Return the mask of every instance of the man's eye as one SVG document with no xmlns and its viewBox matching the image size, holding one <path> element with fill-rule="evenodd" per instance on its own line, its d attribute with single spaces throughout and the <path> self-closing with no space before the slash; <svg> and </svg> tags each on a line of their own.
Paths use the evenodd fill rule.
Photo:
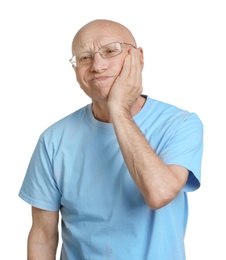
<svg viewBox="0 0 226 260">
<path fill-rule="evenodd" d="M 79 57 L 78 61 L 79 63 L 86 62 L 91 60 L 91 55 L 85 54 L 87 55 L 83 55 Z"/>
<path fill-rule="evenodd" d="M 107 49 L 106 48 L 105 52 L 111 54 L 109 53 L 113 53 L 119 51 L 115 48 L 113 48 L 109 49 L 111 48 Z"/>
<path fill-rule="evenodd" d="M 106 48 L 103 52 L 103 56 L 107 58 L 110 58 L 115 56 L 121 52 L 116 48 Z"/>
</svg>

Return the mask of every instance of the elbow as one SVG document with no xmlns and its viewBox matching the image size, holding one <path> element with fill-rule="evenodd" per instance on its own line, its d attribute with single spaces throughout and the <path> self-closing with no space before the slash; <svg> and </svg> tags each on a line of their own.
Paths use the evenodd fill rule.
<svg viewBox="0 0 226 260">
<path fill-rule="evenodd" d="M 150 194 L 146 196 L 144 196 L 146 203 L 151 209 L 156 210 L 157 210 L 165 206 L 171 202 L 176 196 L 176 194 L 170 196 L 166 196 L 166 194 L 162 195 L 164 194 L 159 195 L 161 194 L 152 195 L 154 194 Z"/>
<path fill-rule="evenodd" d="M 146 203 L 148 206 L 149 207 L 153 210 L 157 210 L 165 206 L 169 203 L 171 202 L 169 201 L 161 200 L 145 199 Z"/>
</svg>

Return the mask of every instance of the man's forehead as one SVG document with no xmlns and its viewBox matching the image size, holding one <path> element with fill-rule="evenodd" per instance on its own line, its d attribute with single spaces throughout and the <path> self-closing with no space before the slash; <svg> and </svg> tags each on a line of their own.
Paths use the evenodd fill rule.
<svg viewBox="0 0 226 260">
<path fill-rule="evenodd" d="M 88 50 L 92 50 L 95 48 L 99 48 L 104 45 L 113 42 L 120 42 L 124 40 L 123 36 L 124 35 L 119 33 L 103 32 L 103 33 L 99 31 L 100 32 L 96 32 L 88 34 L 84 34 L 78 35 L 80 36 L 75 39 L 74 38 L 72 49 L 77 52 L 79 50 L 85 49 Z"/>
<path fill-rule="evenodd" d="M 110 37 L 106 38 L 107 37 L 100 39 L 96 41 L 93 40 L 91 41 L 78 42 L 74 47 L 73 49 L 74 53 L 77 53 L 89 51 L 93 51 L 97 50 L 103 46 L 114 42 L 121 42 L 123 41 L 119 38 Z"/>
</svg>

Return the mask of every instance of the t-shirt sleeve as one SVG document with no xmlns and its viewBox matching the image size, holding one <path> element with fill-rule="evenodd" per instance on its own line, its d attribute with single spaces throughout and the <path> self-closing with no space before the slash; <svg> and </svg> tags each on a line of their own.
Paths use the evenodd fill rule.
<svg viewBox="0 0 226 260">
<path fill-rule="evenodd" d="M 165 163 L 170 164 L 174 164 L 181 165 L 189 170 L 189 176 L 187 181 L 184 187 L 183 186 L 183 191 L 194 191 L 200 187 L 201 179 L 201 165 L 203 149 L 203 125 L 201 121 L 198 116 L 194 113 L 190 113 L 181 121 L 180 125 L 176 127 L 176 130 L 168 143 L 164 148 L 160 156 L 164 161 Z"/>
<path fill-rule="evenodd" d="M 21 188 L 19 192 L 19 197 L 28 203 L 35 207 L 51 211 L 57 211 L 60 207 L 61 195 L 57 186 L 54 176 L 52 166 L 52 160 L 46 148 L 44 143 L 40 137 L 36 146 L 29 163 L 28 168 L 23 181 Z"/>
</svg>

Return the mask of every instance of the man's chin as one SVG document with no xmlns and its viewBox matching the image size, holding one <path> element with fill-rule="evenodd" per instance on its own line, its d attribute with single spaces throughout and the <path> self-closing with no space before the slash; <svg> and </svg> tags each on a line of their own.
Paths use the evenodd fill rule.
<svg viewBox="0 0 226 260">
<path fill-rule="evenodd" d="M 99 86 L 99 92 L 102 97 L 107 98 L 108 98 L 112 85 L 105 85 L 103 86 Z"/>
</svg>

